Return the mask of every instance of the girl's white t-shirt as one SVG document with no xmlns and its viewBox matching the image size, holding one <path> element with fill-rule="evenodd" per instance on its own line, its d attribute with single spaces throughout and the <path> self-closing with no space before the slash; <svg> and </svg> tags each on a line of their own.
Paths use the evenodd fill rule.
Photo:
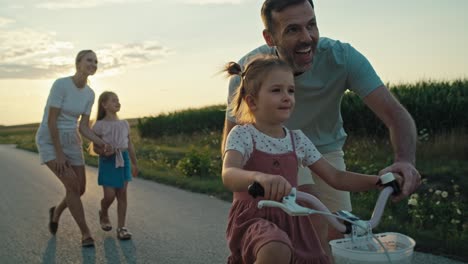
<svg viewBox="0 0 468 264">
<path fill-rule="evenodd" d="M 296 150 L 296 155 L 298 159 L 298 163 L 304 166 L 308 166 L 319 160 L 322 156 L 313 143 L 306 137 L 302 131 L 298 130 L 293 130 L 291 131 L 285 127 L 282 127 L 286 133 L 285 137 L 281 138 L 273 138 L 257 130 L 254 125 L 250 124 L 244 125 L 235 125 L 227 137 L 225 151 L 224 153 L 229 150 L 235 150 L 241 153 L 243 157 L 243 161 L 242 165 L 245 165 L 253 151 L 253 141 L 255 141 L 256 149 L 260 151 L 272 154 L 281 154 L 293 151 L 290 133 L 292 133 Z"/>
</svg>

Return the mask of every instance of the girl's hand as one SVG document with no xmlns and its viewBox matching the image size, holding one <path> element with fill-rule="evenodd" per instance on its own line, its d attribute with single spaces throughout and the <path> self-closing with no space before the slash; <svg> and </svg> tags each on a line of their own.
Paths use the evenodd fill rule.
<svg viewBox="0 0 468 264">
<path fill-rule="evenodd" d="M 265 199 L 270 200 L 280 201 L 282 198 L 290 193 L 292 187 L 286 179 L 280 175 L 276 175 L 260 173 L 255 177 L 255 181 L 256 181 L 263 187 L 265 192 L 264 197 Z"/>
<path fill-rule="evenodd" d="M 131 166 L 132 174 L 133 177 L 137 177 L 139 172 L 139 170 L 137 166 Z"/>
<path fill-rule="evenodd" d="M 93 150 L 96 154 L 101 155 L 105 154 L 104 153 L 104 145 L 101 145 L 93 144 Z"/>
<path fill-rule="evenodd" d="M 114 148 L 110 145 L 108 144 L 104 144 L 103 149 L 103 153 L 101 154 L 107 157 L 113 155 L 115 152 Z"/>
</svg>

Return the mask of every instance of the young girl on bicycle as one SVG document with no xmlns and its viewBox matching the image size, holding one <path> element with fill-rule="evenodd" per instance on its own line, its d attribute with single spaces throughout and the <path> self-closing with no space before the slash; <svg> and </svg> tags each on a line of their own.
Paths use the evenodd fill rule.
<svg viewBox="0 0 468 264">
<path fill-rule="evenodd" d="M 130 126 L 126 120 L 121 120 L 117 117 L 117 113 L 120 109 L 119 97 L 113 92 L 103 92 L 98 99 L 98 110 L 96 122 L 93 127 L 93 131 L 112 146 L 112 151 L 103 152 L 101 149 L 94 148 L 95 152 L 99 154 L 98 179 L 98 184 L 103 186 L 104 197 L 101 201 L 101 209 L 99 212 L 99 217 L 101 228 L 105 231 L 110 231 L 112 227 L 109 220 L 108 210 L 116 197 L 118 202 L 117 209 L 118 222 L 117 229 L 117 238 L 123 240 L 131 239 L 132 235 L 125 226 L 127 203 L 127 185 L 132 176 L 136 177 L 138 173 L 137 161 L 133 145 L 130 136 Z"/>
<path fill-rule="evenodd" d="M 278 208 L 268 208 L 258 209 L 257 204 L 260 199 L 280 200 L 284 196 L 290 194 L 291 188 L 297 186 L 298 165 L 307 166 L 329 184 L 337 189 L 351 191 L 364 191 L 378 188 L 379 177 L 337 170 L 324 159 L 309 139 L 299 130 L 289 130 L 282 125 L 290 116 L 295 104 L 294 94 L 295 90 L 293 72 L 286 63 L 274 57 L 259 57 L 250 62 L 243 72 L 237 63 L 230 62 L 225 68 L 229 75 L 237 74 L 241 76 L 241 81 L 230 106 L 239 124 L 232 129 L 227 137 L 223 159 L 222 177 L 224 185 L 234 193 L 226 233 L 231 254 L 228 259 L 228 263 L 331 263 L 331 257 L 325 253 L 309 217 L 291 217 Z M 248 186 L 256 181 L 264 188 L 265 196 L 253 199 L 247 192 Z"/>
</svg>

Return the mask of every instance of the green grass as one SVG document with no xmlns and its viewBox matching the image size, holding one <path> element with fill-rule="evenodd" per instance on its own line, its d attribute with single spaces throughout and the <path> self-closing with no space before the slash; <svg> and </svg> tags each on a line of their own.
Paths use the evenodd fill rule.
<svg viewBox="0 0 468 264">
<path fill-rule="evenodd" d="M 171 137 L 166 136 L 156 139 L 142 139 L 138 134 L 135 120 L 128 121 L 132 126 L 131 135 L 136 149 L 140 171 L 139 177 L 197 192 L 215 196 L 222 199 L 231 200 L 232 194 L 224 188 L 219 174 L 205 175 L 201 177 L 191 177 L 183 174 L 177 167 L 178 162 L 186 156 L 190 151 L 190 149 L 200 149 L 199 145 L 208 147 L 208 155 L 213 156 L 216 163 L 214 167 L 220 169 L 219 146 L 218 148 L 220 133 L 206 133 L 189 136 L 176 135 Z M 29 125 L 6 127 L 0 127 L 0 144 L 16 144 L 18 148 L 28 150 L 33 152 L 37 152 L 37 148 L 35 142 L 35 133 L 39 124 L 31 124 Z M 97 157 L 89 154 L 85 152 L 86 165 L 97 166 Z M 85 139 L 83 145 L 85 149 L 89 146 L 89 142 Z"/>
</svg>

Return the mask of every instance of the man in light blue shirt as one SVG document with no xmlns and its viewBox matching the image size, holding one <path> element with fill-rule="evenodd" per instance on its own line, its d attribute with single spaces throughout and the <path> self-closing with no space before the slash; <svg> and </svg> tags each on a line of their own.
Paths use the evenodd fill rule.
<svg viewBox="0 0 468 264">
<path fill-rule="evenodd" d="M 295 72 L 296 98 L 295 110 L 286 125 L 290 129 L 301 129 L 311 140 L 328 161 L 338 168 L 346 170 L 342 148 L 347 135 L 343 128 L 343 122 L 340 111 L 342 97 L 347 90 L 357 93 L 368 107 L 377 115 L 388 128 L 394 152 L 394 163 L 380 172 L 382 174 L 390 171 L 400 173 L 404 179 L 402 194 L 396 199 L 399 200 L 414 192 L 420 184 L 420 176 L 415 166 L 416 130 L 413 119 L 403 106 L 395 99 L 376 73 L 367 59 L 349 44 L 327 38 L 320 38 L 312 0 L 265 0 L 262 9 L 262 17 L 265 27 L 263 34 L 266 44 L 250 52 L 239 61 L 239 65 L 245 65 L 254 56 L 260 54 L 276 55 L 287 62 Z M 311 177 L 307 170 L 301 168 L 299 178 L 299 189 L 316 195 L 331 211 L 344 210 L 351 210 L 349 193 L 335 190 L 316 177 Z M 223 136 L 223 146 L 227 135 L 237 121 L 227 112 Z M 239 76 L 230 79 L 228 102 L 239 83 Z M 330 230 L 329 239 L 340 236 Z"/>
</svg>

